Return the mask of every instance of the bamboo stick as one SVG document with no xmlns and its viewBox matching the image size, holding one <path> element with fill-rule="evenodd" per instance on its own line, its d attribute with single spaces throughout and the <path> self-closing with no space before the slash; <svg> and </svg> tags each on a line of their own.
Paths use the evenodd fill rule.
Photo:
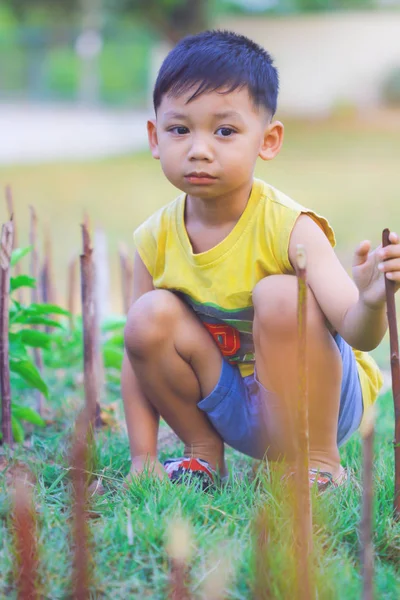
<svg viewBox="0 0 400 600">
<path fill-rule="evenodd" d="M 106 381 L 104 364 L 102 350 L 102 338 L 101 325 L 109 314 L 109 296 L 110 282 L 107 239 L 104 230 L 96 229 L 94 235 L 95 242 L 93 255 L 94 263 L 94 269 L 95 287 L 94 291 L 95 305 L 95 349 L 98 368 L 99 402 L 105 399 L 105 387 Z"/>
<path fill-rule="evenodd" d="M 394 516 L 396 520 L 400 520 L 400 376 L 399 345 L 396 312 L 395 295 L 395 282 L 390 280 L 385 275 L 385 283 L 387 310 L 388 325 L 389 325 L 391 365 L 392 385 L 395 419 L 395 431 L 394 446 L 395 464 L 394 509 Z M 390 233 L 389 229 L 385 229 L 382 234 L 382 246 L 385 247 L 390 244 L 389 237 Z"/>
<path fill-rule="evenodd" d="M 8 209 L 9 219 L 13 221 L 14 229 L 13 250 L 18 248 L 18 241 L 17 228 L 15 216 L 15 210 L 14 206 L 13 195 L 11 186 L 7 185 L 5 189 L 6 204 Z M 19 288 L 16 292 L 17 299 L 21 304 L 23 301 L 23 290 Z M 20 261 L 14 267 L 16 276 L 21 275 L 22 271 Z"/>
<path fill-rule="evenodd" d="M 89 232 L 86 224 L 82 224 L 83 249 L 83 253 L 80 257 L 81 273 L 81 288 L 83 331 L 84 353 L 84 377 L 85 397 L 86 407 L 92 423 L 99 427 L 101 423 L 100 415 L 99 392 L 99 363 L 96 351 L 96 333 L 95 280 L 95 270 Z"/>
<path fill-rule="evenodd" d="M 31 302 L 36 304 L 39 300 L 39 296 L 38 292 L 40 284 L 39 277 L 39 261 L 37 249 L 37 217 L 36 212 L 33 206 L 30 206 L 30 231 L 29 238 L 30 236 L 31 253 L 30 274 L 36 281 L 36 287 L 31 288 Z M 42 355 L 39 348 L 33 348 L 34 360 L 37 368 L 40 373 L 43 369 L 43 364 Z M 44 405 L 44 397 L 37 389 L 35 392 L 37 408 L 38 413 L 42 416 Z"/>
<path fill-rule="evenodd" d="M 169 538 L 167 546 L 170 562 L 169 593 L 168 600 L 191 600 L 192 598 L 188 586 L 188 561 L 190 554 L 190 535 L 187 523 L 181 520 L 174 520 L 171 524 L 169 530 Z"/>
<path fill-rule="evenodd" d="M 120 266 L 123 308 L 124 314 L 127 314 L 131 305 L 133 288 L 133 269 L 129 256 L 127 248 L 125 244 L 120 244 L 119 251 Z"/>
<path fill-rule="evenodd" d="M 0 386 L 2 414 L 2 429 L 3 443 L 12 446 L 13 440 L 11 422 L 11 393 L 9 359 L 9 302 L 10 280 L 10 261 L 13 244 L 13 222 L 11 220 L 2 226 L 0 245 Z"/>
<path fill-rule="evenodd" d="M 71 473 L 73 492 L 73 520 L 72 531 L 74 543 L 73 552 L 73 561 L 72 596 L 73 600 L 88 600 L 90 596 L 90 585 L 92 573 L 90 551 L 90 533 L 88 523 L 88 480 L 89 448 L 88 443 L 91 436 L 90 416 L 85 409 L 79 416 L 76 422 L 74 438 L 70 457 Z"/>
<path fill-rule="evenodd" d="M 307 352 L 308 348 L 307 339 L 307 290 L 306 257 L 305 250 L 302 245 L 298 245 L 296 254 L 297 266 L 298 296 L 298 389 L 297 422 L 296 426 L 297 434 L 297 451 L 295 477 L 297 496 L 297 502 L 295 502 L 296 518 L 295 529 L 296 533 L 297 563 L 298 572 L 297 579 L 300 600 L 308 600 L 313 597 L 311 587 L 310 559 L 312 550 L 312 515 L 309 479 L 309 436 L 308 413 L 308 393 Z"/>
<path fill-rule="evenodd" d="M 33 502 L 31 484 L 26 477 L 22 477 L 20 473 L 16 478 L 14 493 L 14 506 L 12 518 L 13 526 L 14 544 L 16 555 L 16 562 L 18 599 L 23 600 L 39 600 L 39 594 L 37 586 L 38 582 L 38 550 L 35 511 Z"/>
<path fill-rule="evenodd" d="M 56 304 L 57 302 L 53 280 L 52 255 L 52 246 L 50 233 L 48 225 L 44 230 L 44 255 L 41 273 L 42 295 L 42 301 L 47 303 Z"/>
<path fill-rule="evenodd" d="M 363 488 L 362 515 L 360 528 L 361 548 L 361 556 L 363 584 L 362 600 L 373 600 L 374 595 L 373 588 L 374 559 L 372 538 L 373 532 L 373 453 L 374 431 L 374 406 L 372 406 L 365 415 L 363 425 L 360 429 L 363 441 Z"/>
<path fill-rule="evenodd" d="M 271 577 L 271 570 L 269 565 L 271 548 L 270 545 L 270 528 L 268 506 L 264 499 L 265 503 L 256 516 L 254 523 L 254 536 L 255 546 L 254 550 L 255 560 L 254 598 L 258 600 L 272 600 L 274 596 Z"/>
<path fill-rule="evenodd" d="M 70 331 L 74 330 L 74 318 L 76 315 L 76 305 L 77 283 L 77 277 L 78 259 L 74 256 L 70 261 L 68 265 L 67 293 L 67 309 L 70 314 Z"/>
</svg>

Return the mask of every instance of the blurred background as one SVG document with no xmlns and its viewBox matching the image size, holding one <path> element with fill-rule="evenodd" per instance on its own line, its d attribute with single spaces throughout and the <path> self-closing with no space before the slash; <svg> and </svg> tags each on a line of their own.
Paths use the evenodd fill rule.
<svg viewBox="0 0 400 600">
<path fill-rule="evenodd" d="M 277 160 L 259 165 L 256 173 L 300 202 L 329 217 L 336 231 L 340 258 L 348 268 L 355 246 L 366 237 L 378 245 L 383 227 L 400 230 L 399 187 L 397 178 L 400 161 L 400 0 L 0 0 L 0 186 L 12 185 L 20 246 L 28 243 L 30 204 L 37 210 L 39 233 L 46 227 L 52 241 L 53 267 L 57 301 L 65 301 L 67 262 L 81 251 L 80 226 L 85 210 L 94 226 L 106 232 L 110 264 L 109 307 L 114 312 L 123 312 L 117 245 L 124 242 L 133 254 L 132 231 L 150 214 L 178 193 L 163 177 L 158 163 L 147 152 L 146 120 L 152 113 L 151 97 L 153 83 L 163 57 L 183 35 L 212 27 L 232 29 L 254 39 L 270 51 L 280 72 L 281 84 L 278 116 L 286 125 L 285 146 Z M 0 222 L 7 218 L 6 202 L 0 202 Z"/>
</svg>

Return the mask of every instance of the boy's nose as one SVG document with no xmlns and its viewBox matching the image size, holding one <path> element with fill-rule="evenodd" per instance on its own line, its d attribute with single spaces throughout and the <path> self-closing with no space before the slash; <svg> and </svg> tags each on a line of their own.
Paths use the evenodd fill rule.
<svg viewBox="0 0 400 600">
<path fill-rule="evenodd" d="M 213 154 L 212 150 L 210 146 L 204 139 L 198 137 L 193 139 L 191 146 L 188 153 L 188 159 L 192 161 L 197 160 L 202 160 L 211 161 L 213 158 Z"/>
</svg>

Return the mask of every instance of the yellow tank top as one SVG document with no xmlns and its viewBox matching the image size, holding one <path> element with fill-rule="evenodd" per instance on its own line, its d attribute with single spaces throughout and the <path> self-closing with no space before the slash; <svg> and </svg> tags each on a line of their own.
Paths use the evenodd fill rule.
<svg viewBox="0 0 400 600">
<path fill-rule="evenodd" d="M 233 229 L 224 240 L 206 252 L 194 254 L 185 228 L 184 217 L 186 195 L 182 195 L 147 219 L 134 233 L 134 241 L 139 254 L 153 279 L 154 287 L 174 291 L 194 310 L 213 337 L 228 361 L 238 366 L 243 377 L 254 373 L 254 347 L 252 334 L 253 318 L 252 291 L 259 280 L 267 276 L 275 274 L 295 274 L 288 255 L 290 236 L 295 223 L 301 213 L 306 213 L 322 228 L 331 244 L 335 246 L 335 236 L 327 220 L 308 209 L 301 206 L 286 195 L 260 180 L 255 179 L 247 206 Z M 374 360 L 366 353 L 354 349 L 363 395 L 364 409 L 374 402 L 382 385 L 382 376 Z"/>
</svg>

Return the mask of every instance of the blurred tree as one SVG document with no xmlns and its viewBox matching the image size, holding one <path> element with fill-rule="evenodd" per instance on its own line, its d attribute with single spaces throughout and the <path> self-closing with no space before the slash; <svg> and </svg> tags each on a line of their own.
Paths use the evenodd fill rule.
<svg viewBox="0 0 400 600">
<path fill-rule="evenodd" d="M 155 30 L 170 42 L 175 43 L 183 36 L 206 28 L 208 24 L 211 3 L 216 0 L 103 0 L 102 4 L 109 14 L 123 15 L 130 14 L 143 21 L 149 27 Z M 6 0 L 7 4 L 11 7 L 19 18 L 23 19 L 36 9 L 45 9 L 50 18 L 54 21 L 54 14 L 61 13 L 68 16 L 71 21 L 76 20 L 82 7 L 82 0 Z"/>
<path fill-rule="evenodd" d="M 115 9 L 123 13 L 130 13 L 142 19 L 147 25 L 156 30 L 171 43 L 175 44 L 185 35 L 197 32 L 206 28 L 209 21 L 209 11 L 211 0 L 106 0 L 106 6 L 108 2 L 109 9 Z"/>
</svg>

